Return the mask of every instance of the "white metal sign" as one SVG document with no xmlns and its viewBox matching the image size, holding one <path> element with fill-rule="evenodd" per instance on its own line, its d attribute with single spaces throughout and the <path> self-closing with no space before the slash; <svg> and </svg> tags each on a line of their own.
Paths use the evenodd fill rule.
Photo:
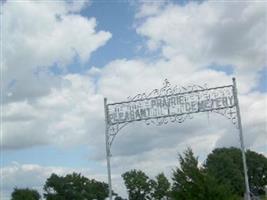
<svg viewBox="0 0 267 200">
<path fill-rule="evenodd" d="M 171 86 L 171 85 L 166 79 L 162 88 L 153 90 L 147 94 L 145 93 L 139 94 L 133 97 L 128 97 L 129 100 L 115 103 L 107 103 L 107 98 L 104 99 L 104 103 L 106 126 L 106 143 L 107 161 L 109 190 L 109 198 L 112 199 L 111 174 L 110 164 L 111 148 L 113 141 L 118 132 L 129 123 L 137 121 L 145 121 L 147 125 L 151 124 L 162 125 L 171 122 L 176 122 L 181 123 L 187 119 L 192 117 L 193 114 L 201 112 L 214 112 L 222 115 L 230 119 L 233 123 L 238 125 L 237 128 L 239 129 L 241 146 L 245 178 L 246 192 L 246 199 L 250 200 L 245 153 L 240 113 L 239 109 L 235 79 L 233 77 L 233 85 L 224 86 L 211 88 L 195 85 L 184 87 Z"/>
<path fill-rule="evenodd" d="M 176 116 L 195 113 L 200 112 L 204 112 L 223 109 L 230 108 L 234 107 L 234 98 L 233 93 L 232 86 L 225 86 L 227 87 L 211 88 L 208 90 L 195 90 L 188 92 L 181 93 L 177 93 L 169 95 L 159 96 L 132 101 L 128 101 L 117 103 L 112 104 L 108 104 L 108 121 L 111 125 L 129 122 L 145 120 L 156 118 Z"/>
</svg>

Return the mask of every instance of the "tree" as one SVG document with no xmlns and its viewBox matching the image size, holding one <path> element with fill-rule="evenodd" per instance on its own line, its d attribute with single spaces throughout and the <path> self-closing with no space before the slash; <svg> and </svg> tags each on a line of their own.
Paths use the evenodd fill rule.
<svg viewBox="0 0 267 200">
<path fill-rule="evenodd" d="M 38 191 L 31 189 L 25 188 L 27 189 L 21 189 L 15 188 L 11 195 L 11 200 L 39 200 L 41 197 L 39 193 L 38 192 Z"/>
<path fill-rule="evenodd" d="M 214 177 L 210 176 L 202 169 L 198 168 L 198 162 L 197 158 L 195 158 L 191 149 L 187 149 L 184 153 L 184 156 L 179 155 L 180 168 L 176 168 L 173 172 L 173 183 L 172 192 L 174 199 L 185 200 L 232 200 L 236 199 L 236 197 L 232 195 L 231 191 L 224 185 L 218 184 Z"/>
<path fill-rule="evenodd" d="M 213 176 L 221 183 L 229 185 L 232 191 L 240 196 L 244 194 L 245 189 L 244 182 L 244 176 L 241 169 L 242 167 L 241 152 L 239 149 L 233 148 L 222 148 L 220 149 L 215 149 L 212 153 L 208 155 L 205 166 L 207 170 L 208 173 Z"/>
<path fill-rule="evenodd" d="M 87 178 L 76 173 L 72 173 L 62 177 L 55 174 L 53 174 L 47 179 L 45 184 L 44 187 L 44 192 L 45 190 L 44 197 L 48 200 L 85 200 L 83 199 L 92 200 L 96 199 L 99 200 L 104 200 L 107 196 L 108 198 L 108 186 L 107 184 L 103 182 L 99 182 L 95 180 L 94 179 L 90 180 Z"/>
<path fill-rule="evenodd" d="M 248 150 L 246 153 L 247 162 L 248 168 L 248 174 L 250 187 L 253 192 L 262 195 L 265 193 L 264 188 L 266 184 L 267 186 L 267 159 L 264 155 Z"/>
<path fill-rule="evenodd" d="M 150 196 L 151 190 L 151 181 L 147 175 L 143 172 L 140 170 L 130 170 L 132 171 L 125 172 L 122 176 L 127 189 L 129 200 L 147 200 L 151 199 L 151 194 Z"/>
<path fill-rule="evenodd" d="M 151 180 L 153 191 L 151 195 L 152 196 L 154 200 L 157 200 L 168 199 L 170 195 L 170 184 L 168 180 L 163 173 L 161 173 L 156 176 L 156 180 Z"/>
<path fill-rule="evenodd" d="M 241 150 L 237 148 L 232 147 L 230 148 L 221 148 L 215 149 L 212 153 L 208 155 L 205 166 L 208 173 L 215 177 L 219 182 L 224 184 L 228 184 L 233 192 L 241 196 L 244 194 L 245 188 L 244 179 L 244 175 Z M 249 183 L 251 190 L 255 193 L 263 194 L 264 190 L 264 187 L 267 183 L 267 158 L 262 155 L 252 151 L 247 150 L 246 154 L 248 170 Z"/>
</svg>

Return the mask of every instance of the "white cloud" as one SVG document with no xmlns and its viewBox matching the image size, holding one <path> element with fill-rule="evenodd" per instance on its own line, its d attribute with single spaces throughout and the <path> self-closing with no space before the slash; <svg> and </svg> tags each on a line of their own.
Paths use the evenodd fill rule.
<svg viewBox="0 0 267 200">
<path fill-rule="evenodd" d="M 138 11 L 135 16 L 138 20 L 140 18 L 154 16 L 158 14 L 162 8 L 168 1 L 139 1 L 140 7 L 138 7 Z"/>
<path fill-rule="evenodd" d="M 2 31 L 3 41 L 3 62 L 4 92 L 4 101 L 16 101 L 33 97 L 45 95 L 50 92 L 50 87 L 59 84 L 57 79 L 48 69 L 53 66 L 57 65 L 63 68 L 72 62 L 75 57 L 79 58 L 81 62 L 87 61 L 92 53 L 107 42 L 112 37 L 109 32 L 95 30 L 97 25 L 95 17 L 89 19 L 77 14 L 86 4 L 87 1 L 76 1 L 72 2 L 60 1 L 56 1 L 52 3 L 47 1 L 7 1 L 3 6 L 2 23 L 3 27 Z M 11 91 L 13 96 L 6 96 Z"/>
<path fill-rule="evenodd" d="M 234 67 L 236 73 L 242 81 L 251 83 L 249 87 L 241 89 L 248 91 L 257 85 L 258 74 L 259 70 L 266 66 L 267 36 L 267 31 L 266 27 L 267 23 L 266 13 L 267 5 L 265 2 L 254 2 L 250 1 L 238 2 L 223 2 L 205 1 L 201 3 L 192 2 L 182 6 L 169 3 L 155 15 L 144 19 L 143 23 L 137 27 L 137 32 L 147 38 L 147 45 L 151 50 L 160 49 L 165 58 L 172 59 L 177 56 L 184 56 L 192 62 L 196 63 L 199 68 L 207 66 L 216 63 L 220 65 L 230 65 Z M 142 12 L 147 12 L 152 7 L 153 9 L 155 5 L 142 7 Z"/>
<path fill-rule="evenodd" d="M 4 132 L 2 145 L 7 148 L 18 148 L 36 145 L 51 143 L 62 145 L 79 144 L 83 141 L 86 142 L 85 138 L 90 138 L 90 136 L 101 123 L 100 119 L 103 117 L 103 112 L 99 112 L 102 108 L 102 100 L 101 95 L 95 94 L 95 89 L 92 81 L 89 76 L 71 75 L 62 76 L 62 84 L 60 88 L 52 88 L 49 95 L 38 98 L 38 100 L 32 101 L 15 102 L 4 105 L 4 113 L 3 122 L 4 120 L 3 132 Z"/>
</svg>

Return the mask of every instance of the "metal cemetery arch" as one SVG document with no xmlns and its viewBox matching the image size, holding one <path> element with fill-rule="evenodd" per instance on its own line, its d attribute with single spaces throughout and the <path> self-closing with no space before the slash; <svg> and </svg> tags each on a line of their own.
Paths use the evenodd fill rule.
<svg viewBox="0 0 267 200">
<path fill-rule="evenodd" d="M 241 119 L 235 78 L 232 78 L 233 84 L 219 87 L 209 88 L 205 86 L 194 85 L 186 87 L 171 86 L 167 79 L 165 79 L 164 86 L 160 89 L 155 89 L 148 94 L 145 93 L 139 94 L 133 97 L 128 97 L 129 100 L 115 103 L 107 103 L 107 98 L 104 98 L 105 124 L 106 124 L 105 134 L 106 138 L 106 153 L 109 189 L 109 200 L 112 200 L 111 170 L 110 165 L 111 151 L 111 147 L 114 140 L 119 131 L 129 123 L 137 121 L 145 121 L 147 125 L 152 124 L 159 125 L 163 125 L 169 122 L 175 122 L 182 123 L 187 119 L 192 117 L 193 114 L 201 112 L 214 112 L 222 115 L 231 120 L 234 125 L 237 125 L 239 132 L 240 141 L 242 153 L 242 157 L 245 179 L 245 184 L 246 188 L 245 199 L 250 200 L 250 192 L 247 173 L 247 169 Z"/>
</svg>

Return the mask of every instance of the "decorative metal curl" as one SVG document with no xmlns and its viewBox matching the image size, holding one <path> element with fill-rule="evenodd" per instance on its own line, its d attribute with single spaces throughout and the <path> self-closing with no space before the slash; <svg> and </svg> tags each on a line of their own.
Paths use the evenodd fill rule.
<svg viewBox="0 0 267 200">
<path fill-rule="evenodd" d="M 188 119 L 192 119 L 193 117 L 193 115 L 191 114 L 183 114 L 181 115 L 167 116 L 159 117 L 155 119 L 146 119 L 145 122 L 146 125 L 150 125 L 152 124 L 158 126 L 164 125 L 170 123 L 168 122 L 175 123 L 173 122 L 182 123 Z"/>
<path fill-rule="evenodd" d="M 143 100 L 155 97 L 159 97 L 173 95 L 177 95 L 188 92 L 192 92 L 198 90 L 203 90 L 207 89 L 207 85 L 205 84 L 204 86 L 196 85 L 180 86 L 179 88 L 177 85 L 173 86 L 171 84 L 168 80 L 169 79 L 165 79 L 163 85 L 163 87 L 159 89 L 153 89 L 151 92 L 147 93 L 140 93 L 132 97 L 130 95 L 127 99 L 128 101 L 132 101 Z"/>
<path fill-rule="evenodd" d="M 219 110 L 213 110 L 212 112 L 220 115 L 223 116 L 231 121 L 233 125 L 237 128 L 238 128 L 237 123 L 237 115 L 236 106 L 233 106 L 233 107 L 221 109 Z"/>
<path fill-rule="evenodd" d="M 108 142 L 111 147 L 112 145 L 112 144 L 116 136 L 122 128 L 124 128 L 127 124 L 128 126 L 128 122 L 121 124 L 109 125 L 108 130 L 109 128 L 109 140 Z"/>
</svg>

